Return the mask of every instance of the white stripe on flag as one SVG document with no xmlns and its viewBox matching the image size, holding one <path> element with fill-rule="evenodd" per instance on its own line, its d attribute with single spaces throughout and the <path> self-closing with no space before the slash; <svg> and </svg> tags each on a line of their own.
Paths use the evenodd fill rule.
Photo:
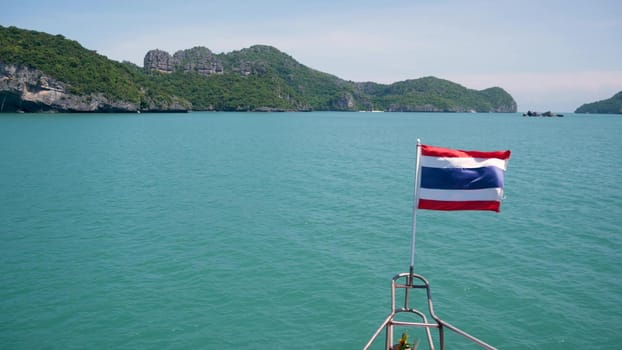
<svg viewBox="0 0 622 350">
<path fill-rule="evenodd" d="M 500 201 L 503 196 L 503 188 L 493 188 L 470 190 L 454 190 L 456 189 L 446 190 L 434 189 L 420 188 L 418 194 L 420 199 L 436 200 L 441 201 Z"/>
<path fill-rule="evenodd" d="M 505 171 L 507 168 L 507 160 L 504 160 L 496 158 L 463 158 L 443 157 L 421 156 L 421 166 L 425 167 L 440 168 L 477 168 L 489 166 L 494 166 Z"/>
</svg>

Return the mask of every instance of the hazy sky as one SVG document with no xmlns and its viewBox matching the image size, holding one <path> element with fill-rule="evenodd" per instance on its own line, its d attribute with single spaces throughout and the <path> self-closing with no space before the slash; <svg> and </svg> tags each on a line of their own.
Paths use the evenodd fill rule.
<svg viewBox="0 0 622 350">
<path fill-rule="evenodd" d="M 309 67 L 349 80 L 386 83 L 429 76 L 447 79 L 473 89 L 501 86 L 514 96 L 521 111 L 529 110 L 566 112 L 573 111 L 583 103 L 608 98 L 622 89 L 622 0 L 386 0 L 315 0 L 213 1 L 209 0 L 85 1 L 4 0 L 0 14 L 0 24 L 62 35 L 115 60 L 132 62 L 142 66 L 145 52 L 157 48 L 171 52 L 203 45 L 216 53 L 238 50 L 256 44 L 272 45 Z"/>
</svg>

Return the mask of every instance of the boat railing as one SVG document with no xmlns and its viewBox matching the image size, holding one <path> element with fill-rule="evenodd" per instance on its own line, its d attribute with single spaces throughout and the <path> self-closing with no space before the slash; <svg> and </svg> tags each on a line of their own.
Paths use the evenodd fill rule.
<svg viewBox="0 0 622 350">
<path fill-rule="evenodd" d="M 445 350 L 445 329 L 449 330 L 463 337 L 482 348 L 492 350 L 496 350 L 496 348 L 460 329 L 440 319 L 434 312 L 429 283 L 423 276 L 415 274 L 406 273 L 402 273 L 393 277 L 391 284 L 391 312 L 363 348 L 363 350 L 368 350 L 384 330 L 385 332 L 385 350 L 392 350 L 397 349 L 396 342 L 394 335 L 395 327 L 407 327 L 424 328 L 426 341 L 427 340 L 429 350 L 435 350 L 435 342 L 432 336 L 431 328 L 438 330 L 438 343 L 441 350 Z M 409 306 L 410 291 L 416 289 L 425 289 L 427 296 L 427 303 L 428 313 L 432 320 L 428 321 L 426 314 L 417 309 Z M 396 316 L 404 313 L 417 316 L 422 322 L 413 322 L 396 320 Z M 403 307 L 396 308 L 396 289 L 404 289 L 404 303 Z M 405 280 L 403 283 L 397 283 L 401 280 Z"/>
</svg>

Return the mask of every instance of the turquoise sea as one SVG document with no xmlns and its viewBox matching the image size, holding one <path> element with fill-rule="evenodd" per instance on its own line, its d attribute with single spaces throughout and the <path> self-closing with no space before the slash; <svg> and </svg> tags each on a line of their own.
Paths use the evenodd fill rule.
<svg viewBox="0 0 622 350">
<path fill-rule="evenodd" d="M 335 113 L 282 113 L 96 114 L 0 115 L 0 349 L 361 349 L 390 311 L 390 278 L 409 269 L 413 182 L 417 137 L 425 144 L 464 149 L 513 151 L 505 181 L 505 197 L 500 213 L 418 211 L 415 271 L 430 280 L 437 315 L 500 349 L 620 349 L 622 344 L 622 116 L 568 114 L 563 118 L 524 118 L 517 114 Z M 457 336 L 448 336 L 450 350 L 475 348 Z"/>
</svg>

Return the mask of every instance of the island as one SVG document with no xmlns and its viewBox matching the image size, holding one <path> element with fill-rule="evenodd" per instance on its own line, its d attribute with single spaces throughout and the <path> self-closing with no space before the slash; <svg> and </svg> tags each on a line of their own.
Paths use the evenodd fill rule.
<svg viewBox="0 0 622 350">
<path fill-rule="evenodd" d="M 227 53 L 215 53 L 205 47 L 196 47 L 178 51 L 173 54 L 157 49 L 146 52 L 143 68 L 129 62 L 117 62 L 62 36 L 12 27 L 0 27 L 0 112 L 170 112 L 203 111 L 378 111 L 403 112 L 516 112 L 517 106 L 512 96 L 499 86 L 477 91 L 450 81 L 430 76 L 387 84 L 348 81 L 303 65 L 287 54 L 272 46 L 258 45 Z"/>
<path fill-rule="evenodd" d="M 576 109 L 575 113 L 581 113 L 604 114 L 622 114 L 622 90 L 610 98 L 603 100 L 584 104 Z"/>
</svg>

